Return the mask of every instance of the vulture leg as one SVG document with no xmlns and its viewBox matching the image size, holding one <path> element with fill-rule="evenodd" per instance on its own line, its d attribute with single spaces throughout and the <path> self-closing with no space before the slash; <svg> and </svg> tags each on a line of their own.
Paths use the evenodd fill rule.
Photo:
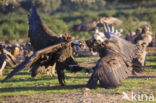
<svg viewBox="0 0 156 103">
<path fill-rule="evenodd" d="M 56 69 L 58 76 L 59 83 L 63 86 L 65 85 L 65 80 L 64 82 L 65 79 L 64 68 L 69 71 L 72 72 L 76 72 L 81 70 L 86 68 L 84 68 L 79 66 L 77 62 L 74 60 L 73 56 L 72 56 L 68 58 L 63 62 L 57 62 L 56 67 Z"/>
<path fill-rule="evenodd" d="M 21 70 L 24 69 L 29 69 L 33 66 L 35 67 L 31 68 L 34 69 L 36 68 L 34 65 L 37 64 L 38 60 L 39 62 L 41 58 L 41 56 L 48 55 L 50 53 L 52 53 L 57 52 L 57 51 L 65 46 L 70 44 L 72 42 L 65 43 L 67 42 L 61 42 L 63 43 L 56 44 L 56 45 L 45 48 L 33 53 L 30 57 L 26 58 L 23 62 L 13 69 L 13 71 L 1 82 L 4 82 L 8 79 L 12 77 L 16 73 Z"/>
<path fill-rule="evenodd" d="M 64 86 L 65 84 L 65 80 L 64 67 L 58 66 L 57 65 L 61 65 L 61 63 L 57 63 L 56 66 L 56 70 L 58 75 L 59 84 L 60 82 L 61 86 Z"/>
<path fill-rule="evenodd" d="M 39 64 L 36 64 L 32 66 L 31 71 L 31 76 L 34 77 L 37 75 L 37 69 L 39 68 Z"/>
</svg>

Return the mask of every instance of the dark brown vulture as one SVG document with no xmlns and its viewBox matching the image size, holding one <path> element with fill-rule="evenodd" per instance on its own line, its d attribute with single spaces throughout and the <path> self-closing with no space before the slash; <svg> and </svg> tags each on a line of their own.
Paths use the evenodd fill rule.
<svg viewBox="0 0 156 103">
<path fill-rule="evenodd" d="M 112 17 L 102 17 L 98 19 L 97 20 L 88 22 L 84 22 L 80 24 L 74 25 L 72 29 L 75 31 L 92 31 L 97 25 L 98 24 L 101 22 L 106 22 L 107 24 L 114 25 L 120 25 L 122 22 L 120 19 Z"/>
<path fill-rule="evenodd" d="M 136 45 L 140 46 L 141 47 L 145 49 L 141 52 L 143 53 L 140 53 L 140 58 L 138 58 L 138 59 L 142 66 L 145 66 L 146 60 L 146 53 L 147 55 L 146 51 L 146 47 L 149 46 L 152 41 L 152 34 L 153 34 L 151 30 L 150 30 L 148 26 L 146 26 L 142 28 L 139 28 L 135 31 L 137 32 L 132 32 L 132 33 L 128 35 L 128 33 L 125 38 L 125 39 Z"/>
<path fill-rule="evenodd" d="M 115 27 L 109 27 L 108 24 L 104 23 L 100 24 L 103 25 L 104 29 L 104 34 L 103 36 L 99 35 L 99 33 L 98 32 L 93 34 L 92 42 L 96 44 L 96 48 L 100 56 L 100 58 L 97 63 L 95 67 L 94 68 L 93 67 L 94 71 L 88 82 L 87 87 L 93 89 L 91 88 L 96 88 L 97 84 L 98 80 L 99 82 L 101 87 L 106 88 L 113 88 L 119 86 L 122 82 L 125 79 L 134 72 L 136 71 L 138 72 L 142 71 L 142 67 L 138 59 L 139 57 L 140 59 L 140 54 L 144 49 L 144 48 L 131 43 L 125 40 L 118 36 L 118 32 L 113 28 Z"/>
<path fill-rule="evenodd" d="M 146 49 L 150 44 L 151 42 L 152 44 L 153 37 L 152 39 L 153 34 L 151 30 L 150 30 L 148 26 L 146 26 L 142 28 L 142 32 L 138 35 L 137 36 L 135 40 L 134 39 L 135 42 L 133 43 L 137 43 L 135 44 L 143 48 L 144 48 L 144 52 L 143 50 L 142 52 L 139 59 L 138 59 L 143 67 L 144 66 L 146 65 L 146 53 L 147 55 Z"/>
<path fill-rule="evenodd" d="M 142 32 L 140 32 L 137 36 L 134 41 L 136 42 L 133 42 L 139 45 L 142 45 L 144 42 L 147 47 L 152 41 L 152 38 L 153 34 L 149 27 L 147 26 L 146 26 L 142 28 Z"/>
<path fill-rule="evenodd" d="M 33 54 L 15 68 L 3 81 L 3 82 L 12 77 L 17 72 L 23 69 L 30 69 L 32 77 L 36 76 L 37 72 L 39 67 L 44 66 L 46 70 L 49 66 L 55 66 L 56 63 L 56 69 L 58 76 L 59 83 L 62 85 L 64 85 L 65 81 L 64 82 L 65 77 L 64 73 L 64 69 L 66 69 L 72 72 L 74 72 L 82 70 L 83 68 L 80 67 L 74 59 L 72 55 L 72 46 L 71 48 L 72 39 L 71 35 L 69 33 L 65 33 L 63 37 L 58 36 L 58 35 L 53 32 L 45 25 L 43 21 L 37 13 L 34 6 L 32 6 L 32 10 L 30 14 L 28 15 L 29 23 L 29 32 L 28 36 L 30 37 L 30 41 L 32 46 L 35 51 Z"/>
</svg>

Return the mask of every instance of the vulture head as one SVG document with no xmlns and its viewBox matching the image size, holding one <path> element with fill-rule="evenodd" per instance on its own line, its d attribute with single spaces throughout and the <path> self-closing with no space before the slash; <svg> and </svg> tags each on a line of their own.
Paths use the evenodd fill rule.
<svg viewBox="0 0 156 103">
<path fill-rule="evenodd" d="M 92 41 L 99 44 L 106 44 L 110 41 L 112 36 L 115 37 L 119 38 L 119 34 L 118 30 L 116 30 L 115 31 L 114 26 L 110 25 L 110 27 L 107 23 L 103 22 L 105 23 L 101 23 L 97 24 L 97 28 L 96 26 L 93 32 Z M 101 27 L 103 27 L 104 31 L 105 32 L 100 32 L 99 29 Z"/>
<path fill-rule="evenodd" d="M 99 27 L 103 27 L 104 31 L 103 29 L 104 32 L 99 32 L 101 31 L 95 30 L 97 31 L 93 33 L 92 40 L 91 39 L 93 46 L 94 44 L 94 49 L 99 53 L 100 57 L 103 57 L 111 52 L 115 52 L 123 55 L 127 57 L 125 58 L 132 59 L 132 55 L 134 54 L 134 49 L 137 48 L 133 44 L 128 42 L 120 37 L 120 35 L 119 31 L 115 29 L 112 25 L 108 25 L 108 24 L 104 22 L 105 23 L 100 23 L 100 24 L 96 26 L 98 27 L 94 29 L 98 29 Z"/>
<path fill-rule="evenodd" d="M 29 26 L 39 25 L 37 24 L 41 22 L 37 22 L 40 21 L 40 18 L 36 11 L 35 7 L 32 5 L 32 9 L 31 9 L 29 14 L 28 15 Z M 32 21 L 33 21 L 33 22 L 32 23 Z M 30 28 L 31 28 L 31 27 L 30 26 Z"/>
</svg>

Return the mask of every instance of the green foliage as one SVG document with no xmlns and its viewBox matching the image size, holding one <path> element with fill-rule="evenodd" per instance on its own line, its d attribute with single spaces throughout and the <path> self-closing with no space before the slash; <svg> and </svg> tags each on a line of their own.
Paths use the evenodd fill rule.
<svg viewBox="0 0 156 103">
<path fill-rule="evenodd" d="M 118 5 L 113 2 L 114 3 L 105 2 L 105 0 L 95 0 L 95 2 L 88 2 L 87 0 L 85 5 L 93 5 L 91 6 L 87 6 L 86 9 L 84 5 L 75 6 L 78 4 L 83 4 L 77 0 L 73 1 L 69 0 L 33 0 L 33 2 L 37 8 L 37 10 L 49 28 L 53 30 L 55 32 L 59 34 L 61 34 L 65 32 L 71 32 L 76 38 L 85 39 L 91 37 L 91 33 L 87 32 L 76 32 L 72 31 L 72 26 L 76 24 L 82 23 L 82 22 L 95 20 L 100 17 L 103 16 L 109 17 L 112 16 L 119 18 L 124 21 L 122 25 L 115 27 L 118 29 L 122 28 L 124 30 L 124 34 L 128 32 L 134 31 L 137 27 L 143 26 L 141 22 L 144 21 L 149 25 L 150 25 L 154 34 L 156 33 L 156 11 L 155 7 L 141 8 L 126 8 L 127 4 L 120 4 Z M 18 39 L 22 37 L 27 37 L 28 31 L 28 21 L 26 16 L 25 15 L 29 13 L 27 11 L 30 9 L 31 5 L 30 6 L 31 0 L 22 0 L 22 2 L 15 2 L 14 5 L 10 4 L 7 6 L 1 6 L 3 4 L 0 4 L 0 16 L 1 16 L 0 21 L 0 39 Z M 61 11 L 61 12 L 56 11 L 58 10 Z M 67 11 L 66 12 L 62 12 L 63 11 Z M 48 14 L 46 13 L 50 13 L 50 15 Z M 24 16 L 20 16 L 23 15 L 24 13 Z M 107 4 L 109 5 L 104 5 Z M 111 7 L 113 6 L 114 8 Z"/>
<path fill-rule="evenodd" d="M 27 35 L 28 30 L 28 26 L 27 21 L 25 17 L 17 17 L 13 18 L 5 17 L 4 18 L 0 18 L 0 32 L 1 30 L 0 35 L 0 39 L 5 39 L 10 40 L 22 38 Z"/>
<path fill-rule="evenodd" d="M 62 0 L 32 0 L 35 6 L 39 8 L 39 10 L 45 13 L 49 12 L 49 13 L 53 11 L 54 11 L 60 7 L 61 1 Z"/>
<path fill-rule="evenodd" d="M 62 34 L 66 32 L 68 32 L 68 27 L 66 23 L 62 20 L 58 18 L 50 16 L 45 16 L 44 14 L 43 19 L 48 27 L 54 32 L 58 34 Z"/>
</svg>

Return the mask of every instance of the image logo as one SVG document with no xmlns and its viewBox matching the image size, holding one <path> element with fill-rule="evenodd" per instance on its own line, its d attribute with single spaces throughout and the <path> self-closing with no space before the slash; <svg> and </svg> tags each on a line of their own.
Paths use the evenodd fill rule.
<svg viewBox="0 0 156 103">
<path fill-rule="evenodd" d="M 122 94 L 122 100 L 135 101 L 141 101 L 139 102 L 144 101 L 156 101 L 153 99 L 155 99 L 154 95 L 152 93 L 148 93 L 136 92 L 127 93 L 123 91 Z"/>
</svg>

